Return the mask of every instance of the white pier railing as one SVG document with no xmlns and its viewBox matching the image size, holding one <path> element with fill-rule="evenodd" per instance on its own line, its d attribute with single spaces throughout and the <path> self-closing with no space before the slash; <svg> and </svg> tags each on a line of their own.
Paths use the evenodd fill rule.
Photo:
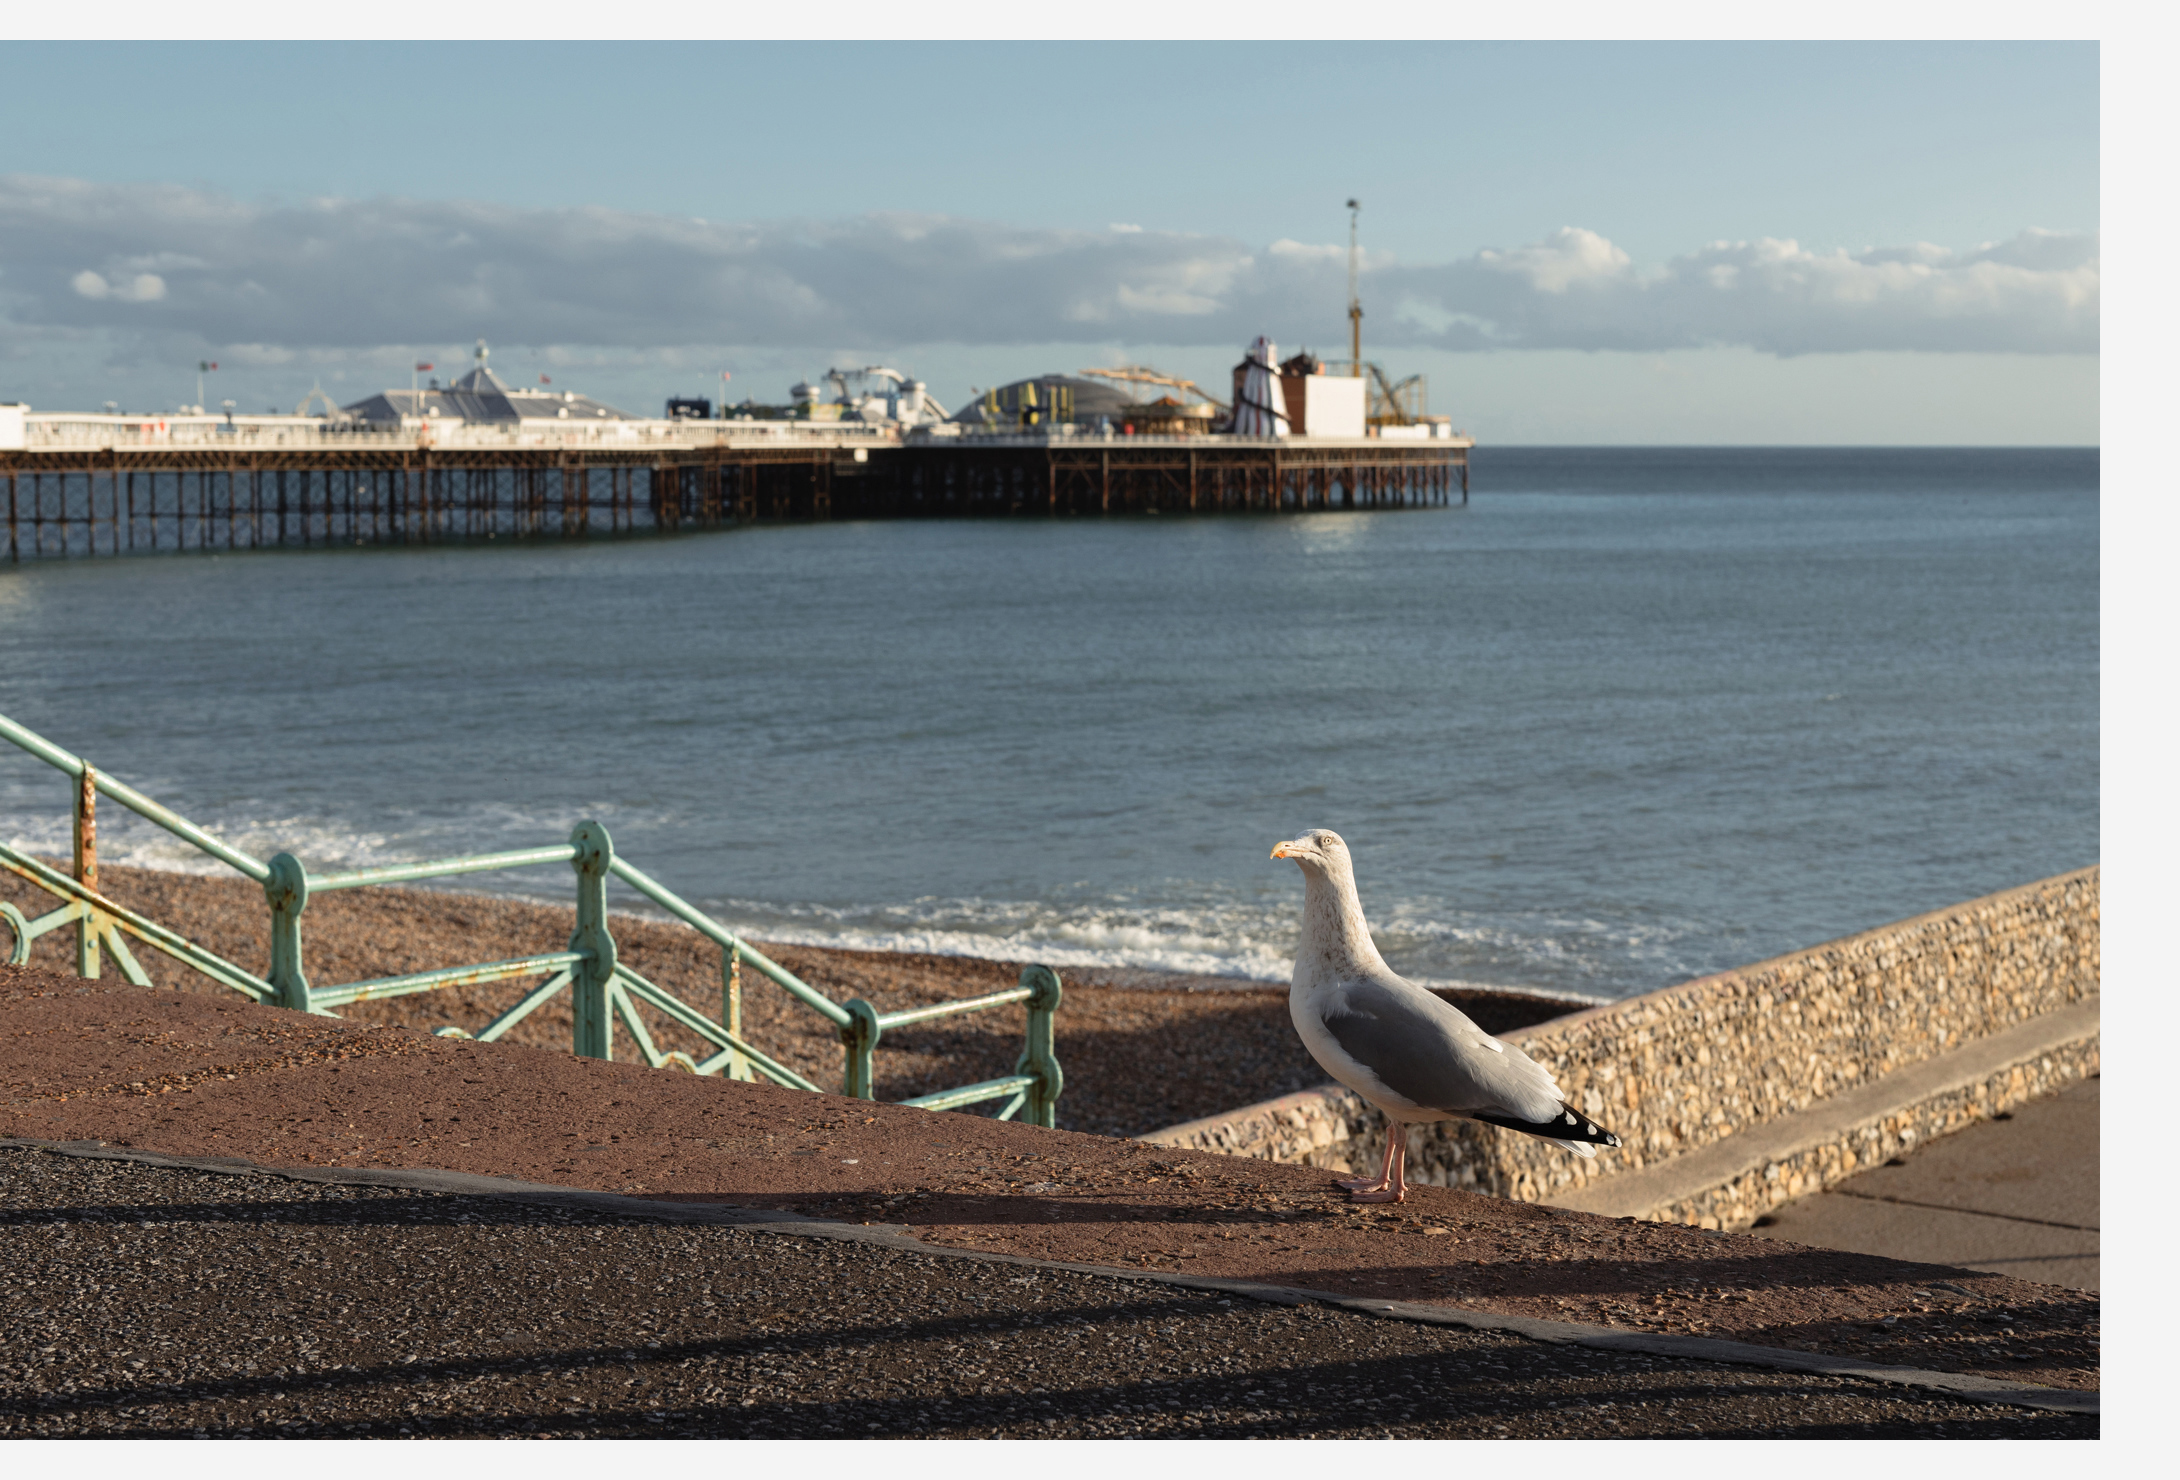
<svg viewBox="0 0 2180 1480">
<path fill-rule="evenodd" d="M 637 419 L 562 422 L 541 418 L 485 423 L 432 419 L 373 424 L 310 416 L 140 415 L 21 411 L 0 406 L 0 440 L 0 450 L 92 452 L 102 450 L 469 450 L 560 449 L 619 452 L 773 448 L 873 450 L 896 446 L 1013 449 L 1175 446 L 1225 449 L 1269 447 L 1370 449 L 1395 441 L 1443 449 L 1472 447 L 1473 438 L 1434 427 L 1389 428 L 1368 437 L 1237 437 L 1225 434 L 1131 435 L 1064 424 L 1034 429 L 990 429 L 956 423 L 911 428 L 845 421 Z"/>
<path fill-rule="evenodd" d="M 529 448 L 564 448 L 606 451 L 676 450 L 775 446 L 865 448 L 892 446 L 900 440 L 896 430 L 875 425 L 833 422 L 635 419 L 564 424 L 543 418 L 490 424 L 424 419 L 392 424 L 369 424 L 303 416 L 141 415 L 33 412 L 21 417 L 20 450 L 176 449 L 412 449 L 487 450 Z"/>
</svg>

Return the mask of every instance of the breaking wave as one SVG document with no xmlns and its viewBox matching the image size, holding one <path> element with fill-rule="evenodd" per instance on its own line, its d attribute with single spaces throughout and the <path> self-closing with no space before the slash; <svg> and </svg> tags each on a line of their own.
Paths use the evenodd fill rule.
<svg viewBox="0 0 2180 1480">
<path fill-rule="evenodd" d="M 824 947 L 1043 962 L 1064 969 L 1107 968 L 1276 985 L 1288 980 L 1298 923 L 1299 889 L 1283 878 L 1252 891 L 1202 880 L 1167 879 L 1119 893 L 1083 885 L 1034 900 L 930 896 L 901 901 L 835 903 L 771 900 L 707 891 L 703 877 L 644 860 L 658 877 L 749 938 Z M 1370 902 L 1378 944 L 1396 971 L 1431 985 L 1536 990 L 1588 1001 L 1610 1000 L 1716 968 L 1702 953 L 1718 943 L 1720 927 L 1697 920 L 1622 919 L 1575 913 L 1454 911 L 1438 900 L 1390 898 Z M 494 847 L 514 847 L 557 841 L 587 809 L 548 813 L 508 806 L 466 806 L 453 812 L 389 807 L 376 828 L 243 803 L 200 811 L 199 821 L 224 841 L 259 858 L 291 850 L 315 871 L 364 867 Z M 223 874 L 226 866 L 111 803 L 100 811 L 100 853 L 106 863 L 207 875 Z M 27 851 L 65 857 L 70 845 L 66 807 L 19 791 L 0 799 L 0 837 Z M 569 899 L 565 868 L 451 877 L 436 888 L 558 902 Z M 647 913 L 640 898 L 617 888 L 614 908 Z M 622 809 L 611 819 L 614 826 L 654 821 Z"/>
</svg>

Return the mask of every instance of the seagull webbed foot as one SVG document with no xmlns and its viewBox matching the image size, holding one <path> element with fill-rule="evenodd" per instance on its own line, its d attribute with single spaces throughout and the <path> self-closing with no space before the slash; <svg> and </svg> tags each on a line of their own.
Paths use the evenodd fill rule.
<svg viewBox="0 0 2180 1480">
<path fill-rule="evenodd" d="M 1360 1204 L 1397 1203 L 1405 1201 L 1405 1188 L 1382 1187 L 1375 1190 L 1356 1191 L 1351 1193 L 1351 1201 Z"/>
</svg>

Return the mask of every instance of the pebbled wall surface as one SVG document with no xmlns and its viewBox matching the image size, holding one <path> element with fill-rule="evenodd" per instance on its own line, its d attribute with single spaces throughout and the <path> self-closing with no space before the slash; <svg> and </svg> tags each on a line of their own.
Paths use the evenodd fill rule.
<svg viewBox="0 0 2180 1480">
<path fill-rule="evenodd" d="M 1469 1121 L 1410 1129 L 1410 1179 L 1530 1201 L 1552 1201 L 1620 1172 L 1657 1165 L 2019 1023 L 2098 996 L 2100 979 L 2100 870 L 2093 866 L 1724 973 L 1720 973 L 1502 1035 L 1551 1070 L 1570 1103 L 1620 1133 L 1625 1145 L 1587 1162 L 1540 1141 Z M 1940 1102 L 1903 1107 L 1879 1126 L 1651 1216 L 1713 1228 L 1743 1226 L 1767 1209 L 1884 1161 L 1911 1141 L 1945 1133 L 2098 1071 L 2094 1041 L 2080 1051 L 2043 1055 Z M 1144 1136 L 1158 1144 L 1344 1170 L 1374 1170 L 1385 1146 L 1383 1117 L 1344 1087 L 1329 1085 Z"/>
<path fill-rule="evenodd" d="M 1828 1140 L 1781 1157 L 1767 1158 L 1726 1182 L 1652 1209 L 1650 1217 L 1712 1229 L 1743 1230 L 1770 1209 L 1832 1186 L 1918 1146 L 2099 1073 L 2100 1039 L 2091 1035 L 2002 1068 L 1972 1084 L 1919 1098 L 1891 1109 Z"/>
</svg>

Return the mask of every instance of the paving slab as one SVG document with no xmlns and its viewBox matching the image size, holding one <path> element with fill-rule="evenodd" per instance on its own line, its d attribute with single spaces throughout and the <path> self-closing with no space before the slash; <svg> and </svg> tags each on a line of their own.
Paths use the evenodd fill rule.
<svg viewBox="0 0 2180 1480">
<path fill-rule="evenodd" d="M 1820 1193 L 1777 1208 L 1752 1232 L 1804 1244 L 1988 1271 L 2090 1292 L 2100 1288 L 2100 1080 L 2092 1078 L 2045 1099 L 2022 1104 L 2004 1119 L 1978 1123 Z"/>
<path fill-rule="evenodd" d="M 842 1223 L 892 1226 L 922 1246 L 1329 1292 L 1338 1298 L 1729 1342 L 2074 1389 L 2097 1387 L 2095 1298 L 2010 1277 L 1562 1210 L 1430 1187 L 1399 1208 L 1354 1207 L 1321 1171 L 592 1060 L 542 1050 L 470 1042 L 24 968 L 0 968 L 0 1135 L 235 1159 L 258 1166 L 341 1171 L 438 1169 L 687 1205 L 785 1209 Z"/>
</svg>

